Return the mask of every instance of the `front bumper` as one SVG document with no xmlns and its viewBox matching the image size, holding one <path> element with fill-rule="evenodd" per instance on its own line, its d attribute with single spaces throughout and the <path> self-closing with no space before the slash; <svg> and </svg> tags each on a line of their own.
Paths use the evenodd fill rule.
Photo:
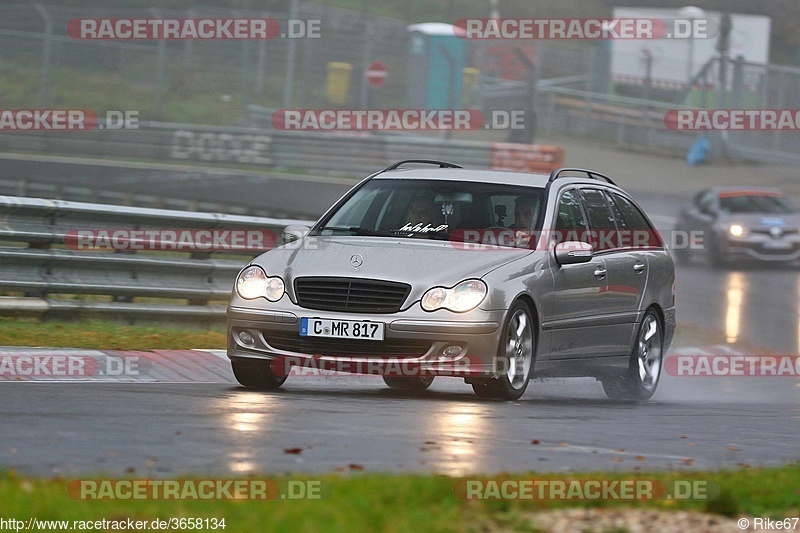
<svg viewBox="0 0 800 533">
<path fill-rule="evenodd" d="M 459 376 L 470 377 L 495 375 L 496 356 L 505 311 L 486 311 L 476 310 L 460 315 L 448 312 L 432 313 L 427 316 L 409 316 L 408 311 L 391 314 L 359 314 L 323 311 L 299 308 L 292 310 L 266 310 L 230 305 L 228 309 L 228 357 L 271 360 L 274 373 L 288 373 L 294 366 L 331 371 L 403 377 L 426 376 Z M 331 339 L 314 337 L 301 337 L 299 331 L 301 317 L 357 321 L 366 320 L 384 323 L 384 340 Z M 239 336 L 246 331 L 252 340 L 248 344 Z M 448 355 L 442 353 L 449 348 Z"/>
<path fill-rule="evenodd" d="M 727 259 L 750 259 L 765 262 L 790 262 L 800 259 L 800 236 L 796 234 L 788 234 L 778 238 L 774 238 L 768 235 L 758 233 L 739 238 L 724 236 L 723 247 L 722 251 Z"/>
</svg>

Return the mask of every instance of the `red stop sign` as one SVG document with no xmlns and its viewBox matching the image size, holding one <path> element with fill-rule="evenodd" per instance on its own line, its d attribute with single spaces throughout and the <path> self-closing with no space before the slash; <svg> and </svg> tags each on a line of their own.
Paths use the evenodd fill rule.
<svg viewBox="0 0 800 533">
<path fill-rule="evenodd" d="M 385 84 L 385 82 L 388 76 L 386 65 L 382 61 L 376 60 L 369 65 L 366 72 L 366 77 L 371 87 L 379 87 Z"/>
</svg>

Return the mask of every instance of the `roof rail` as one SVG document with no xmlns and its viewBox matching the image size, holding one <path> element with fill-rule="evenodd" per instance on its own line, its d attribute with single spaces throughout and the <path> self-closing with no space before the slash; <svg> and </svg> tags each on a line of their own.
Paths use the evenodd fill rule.
<svg viewBox="0 0 800 533">
<path fill-rule="evenodd" d="M 559 178 L 561 173 L 566 172 L 581 172 L 586 174 L 590 179 L 603 180 L 613 185 L 616 185 L 609 177 L 597 172 L 590 170 L 578 168 L 568 167 L 560 167 L 551 172 L 549 178 L 548 183 L 552 182 Z"/>
<path fill-rule="evenodd" d="M 380 171 L 383 172 L 399 169 L 398 168 L 407 163 L 414 163 L 423 164 L 438 165 L 439 168 L 455 168 L 459 169 L 464 167 L 451 163 L 442 161 L 426 159 L 408 159 L 399 161 Z"/>
</svg>

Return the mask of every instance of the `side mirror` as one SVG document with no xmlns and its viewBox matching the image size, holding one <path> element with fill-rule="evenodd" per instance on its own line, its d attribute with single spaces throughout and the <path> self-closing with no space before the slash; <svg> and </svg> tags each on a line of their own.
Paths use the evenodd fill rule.
<svg viewBox="0 0 800 533">
<path fill-rule="evenodd" d="M 700 213 L 713 219 L 717 218 L 718 214 L 713 208 L 707 205 L 705 205 L 698 208 L 698 209 Z"/>
<path fill-rule="evenodd" d="M 283 231 L 282 238 L 284 244 L 288 244 L 296 241 L 300 239 L 306 235 L 310 229 L 309 227 L 302 225 L 290 225 L 285 227 Z"/>
<path fill-rule="evenodd" d="M 561 265 L 565 265 L 590 262 L 593 256 L 593 248 L 591 244 L 579 241 L 567 241 L 562 243 L 557 244 L 554 251 L 556 261 Z"/>
</svg>

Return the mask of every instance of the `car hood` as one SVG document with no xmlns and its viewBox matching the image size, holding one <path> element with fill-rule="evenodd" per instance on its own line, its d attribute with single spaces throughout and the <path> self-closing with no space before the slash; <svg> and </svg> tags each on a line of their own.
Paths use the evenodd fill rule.
<svg viewBox="0 0 800 533">
<path fill-rule="evenodd" d="M 800 213 L 773 214 L 767 213 L 727 213 L 720 216 L 718 221 L 723 224 L 740 224 L 749 229 L 755 229 L 759 228 L 768 229 L 771 227 L 780 227 L 784 229 L 788 229 L 797 230 L 800 226 Z"/>
<path fill-rule="evenodd" d="M 514 248 L 466 250 L 451 242 L 410 239 L 398 239 L 367 237 L 307 237 L 291 244 L 274 249 L 256 258 L 253 263 L 263 267 L 269 275 L 281 275 L 289 284 L 295 278 L 307 276 L 339 276 L 396 281 L 408 283 L 415 287 L 429 287 L 437 285 L 451 285 L 467 278 L 479 278 L 501 265 L 533 253 L 531 250 Z M 358 267 L 351 263 L 351 259 L 357 263 L 360 257 L 361 263 Z"/>
</svg>

